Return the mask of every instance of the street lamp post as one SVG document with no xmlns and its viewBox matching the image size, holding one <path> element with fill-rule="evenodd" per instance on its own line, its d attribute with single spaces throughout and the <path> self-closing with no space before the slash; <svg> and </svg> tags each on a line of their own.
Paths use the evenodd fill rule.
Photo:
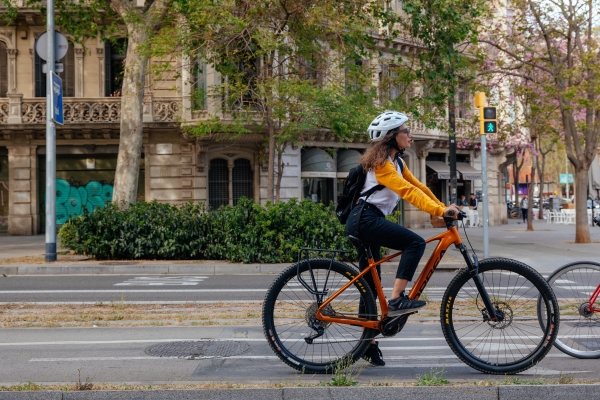
<svg viewBox="0 0 600 400">
<path fill-rule="evenodd" d="M 46 103 L 47 107 L 46 116 L 46 174 L 45 225 L 46 247 L 45 262 L 55 262 L 57 258 L 56 231 L 56 165 L 56 145 L 53 98 L 53 81 L 51 78 L 55 70 L 55 45 L 54 4 L 54 0 L 47 0 L 47 41 L 48 45 L 47 56 Z"/>
</svg>

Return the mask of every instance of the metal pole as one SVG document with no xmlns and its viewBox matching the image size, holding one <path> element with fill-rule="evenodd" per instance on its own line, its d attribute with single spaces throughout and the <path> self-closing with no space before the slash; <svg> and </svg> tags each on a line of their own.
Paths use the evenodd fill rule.
<svg viewBox="0 0 600 400">
<path fill-rule="evenodd" d="M 489 238 L 488 225 L 489 221 L 488 214 L 488 193 L 487 170 L 487 155 L 486 134 L 481 135 L 482 174 L 482 192 L 483 214 L 483 236 L 484 258 L 489 258 Z"/>
<path fill-rule="evenodd" d="M 47 106 L 46 117 L 46 205 L 45 209 L 46 213 L 45 223 L 46 247 L 45 262 L 55 262 L 57 258 L 56 233 L 56 151 L 55 124 L 53 118 L 54 113 L 52 101 L 53 97 L 52 89 L 52 77 L 55 67 L 55 37 L 54 14 L 54 0 L 47 0 L 47 29 L 48 47 L 46 80 L 47 84 L 46 101 Z"/>
<path fill-rule="evenodd" d="M 456 134 L 455 111 L 455 105 L 454 98 L 450 97 L 448 102 L 449 116 L 449 126 L 450 130 L 449 141 L 449 155 L 450 177 L 450 204 L 457 204 L 457 194 L 456 161 Z"/>
<path fill-rule="evenodd" d="M 566 193 L 565 198 L 568 199 L 570 198 L 569 193 L 569 182 L 568 175 L 569 177 L 568 170 L 568 158 L 566 155 L 566 161 L 565 159 L 566 167 Z"/>
</svg>

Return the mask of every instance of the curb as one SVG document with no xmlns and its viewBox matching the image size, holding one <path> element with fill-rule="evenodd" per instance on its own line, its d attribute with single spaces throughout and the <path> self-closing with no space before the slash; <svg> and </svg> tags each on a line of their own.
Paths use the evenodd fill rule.
<svg viewBox="0 0 600 400">
<path fill-rule="evenodd" d="M 175 274 L 232 275 L 259 274 L 278 274 L 284 269 L 288 267 L 293 263 L 269 264 L 233 264 L 225 262 L 221 263 L 185 264 L 146 264 L 142 262 L 131 265 L 125 261 L 121 264 L 116 261 L 109 263 L 112 265 L 101 265 L 101 263 L 91 263 L 81 264 L 73 263 L 58 265 L 54 264 L 16 264 L 0 266 L 0 274 L 15 276 L 26 275 L 120 275 Z M 449 270 L 453 271 L 464 267 L 465 263 L 455 262 L 442 263 L 438 266 L 438 270 Z M 387 262 L 382 264 L 382 273 L 396 273 L 398 263 L 394 262 Z M 424 267 L 425 262 L 418 264 L 417 273 Z"/>
<path fill-rule="evenodd" d="M 388 387 L 343 387 L 263 389 L 218 389 L 135 391 L 82 391 L 65 392 L 55 391 L 33 392 L 0 392 L 0 399 L 11 399 L 92 400 L 114 399 L 119 400 L 155 399 L 176 398 L 182 400 L 192 399 L 233 400 L 262 399 L 271 400 L 296 399 L 301 400 L 362 400 L 366 399 L 395 400 L 401 398 L 408 398 L 412 400 L 429 399 L 446 400 L 488 400 L 520 400 L 524 398 L 541 398 L 552 400 L 600 399 L 600 385 L 576 385 L 551 385 L 495 386 L 485 387 L 463 386 L 421 387 L 408 386 Z"/>
</svg>

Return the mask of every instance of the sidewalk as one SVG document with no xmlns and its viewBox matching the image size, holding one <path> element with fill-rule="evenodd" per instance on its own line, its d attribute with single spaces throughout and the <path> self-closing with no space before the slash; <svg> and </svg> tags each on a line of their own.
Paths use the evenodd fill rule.
<svg viewBox="0 0 600 400">
<path fill-rule="evenodd" d="M 132 400 L 143 399 L 148 400 L 172 398 L 185 399 L 238 400 L 261 399 L 278 400 L 291 399 L 336 400 L 391 399 L 408 398 L 416 400 L 425 399 L 452 400 L 456 399 L 467 400 L 508 400 L 528 398 L 554 400 L 599 399 L 598 389 L 600 385 L 575 385 L 520 385 L 483 387 L 471 386 L 452 386 L 422 387 L 404 386 L 382 387 L 371 386 L 361 387 L 334 387 L 312 388 L 294 387 L 270 389 L 225 389 L 132 391 L 128 390 L 118 391 L 72 391 L 60 392 L 56 391 L 32 392 L 0 392 L 1 399 L 16 399 L 88 400 L 99 399 Z"/>
<path fill-rule="evenodd" d="M 60 255 L 56 263 L 44 263 L 45 235 L 37 236 L 0 236 L 0 273 L 8 275 L 98 274 L 237 274 L 278 273 L 291 263 L 273 264 L 237 264 L 224 261 L 178 261 L 132 260 L 90 261 L 82 256 Z M 590 227 L 592 244 L 574 244 L 575 234 L 575 225 L 548 224 L 544 221 L 534 221 L 534 232 L 526 232 L 526 225 L 514 220 L 509 220 L 509 225 L 489 227 L 489 257 L 502 257 L 513 258 L 532 266 L 543 274 L 548 274 L 560 266 L 569 262 L 600 259 L 600 227 Z M 470 250 L 470 243 L 480 259 L 484 259 L 483 248 L 483 228 L 466 228 L 466 234 L 461 226 L 459 230 L 464 243 Z M 452 246 L 445 255 L 438 268 L 453 270 L 464 267 L 464 262 L 460 253 Z M 443 229 L 419 229 L 414 231 L 426 238 L 442 233 Z M 396 272 L 397 262 L 383 263 L 383 272 Z M 435 246 L 432 242 L 428 247 L 420 265 L 422 268 Z"/>
</svg>

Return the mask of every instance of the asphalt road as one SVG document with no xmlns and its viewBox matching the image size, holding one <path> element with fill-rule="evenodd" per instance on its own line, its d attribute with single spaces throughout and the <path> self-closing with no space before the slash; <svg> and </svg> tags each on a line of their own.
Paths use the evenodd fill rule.
<svg viewBox="0 0 600 400">
<path fill-rule="evenodd" d="M 23 382 L 64 383 L 71 384 L 79 379 L 80 372 L 82 381 L 144 384 L 210 382 L 250 383 L 314 381 L 330 381 L 331 376 L 301 374 L 280 361 L 270 349 L 259 326 L 238 326 L 216 327 L 80 328 L 44 329 L 5 329 L 1 330 L 0 353 L 1 385 Z M 418 375 L 444 370 L 443 376 L 447 379 L 469 382 L 493 379 L 502 381 L 506 377 L 485 375 L 463 364 L 448 347 L 437 323 L 411 322 L 396 337 L 380 339 L 380 346 L 387 362 L 386 367 L 372 367 L 362 360 L 355 366 L 356 379 L 362 382 L 415 382 Z M 600 374 L 600 364 L 595 360 L 580 360 L 569 357 L 553 349 L 550 354 L 535 367 L 518 375 L 520 379 L 558 378 L 560 374 L 569 374 L 581 379 Z M 175 341 L 201 341 L 231 355 L 227 357 L 214 356 L 192 360 L 158 357 L 148 354 L 150 347 L 170 343 Z"/>
<path fill-rule="evenodd" d="M 287 366 L 276 357 L 264 338 L 261 326 L 244 326 L 68 328 L 5 328 L 0 330 L 0 385 L 31 381 L 41 383 L 72 383 L 80 379 L 95 382 L 159 384 L 164 383 L 210 382 L 253 383 L 259 382 L 328 381 L 332 377 L 301 374 Z M 275 275 L 150 276 L 23 276 L 0 279 L 0 302 L 92 302 L 118 300 L 159 302 L 164 301 L 261 301 Z M 387 364 L 384 368 L 372 367 L 364 362 L 359 363 L 355 372 L 361 382 L 415 381 L 418 375 L 443 370 L 445 379 L 470 382 L 491 379 L 503 380 L 504 377 L 488 376 L 466 366 L 454 355 L 446 343 L 436 318 L 422 318 L 412 317 L 401 333 L 394 337 L 378 339 Z M 556 378 L 562 374 L 570 374 L 580 379 L 600 374 L 600 364 L 595 360 L 577 360 L 554 350 L 534 368 L 519 374 L 520 379 Z M 201 359 L 190 360 L 152 355 L 149 347 L 183 341 L 201 341 L 206 345 L 215 346 L 215 355 Z M 427 292 L 431 300 L 439 299 L 454 273 L 441 271 L 433 276 Z M 388 287 L 395 277 L 391 274 L 383 274 Z"/>
<path fill-rule="evenodd" d="M 77 276 L 20 276 L 0 277 L 0 303 L 31 302 L 76 302 L 145 301 L 158 303 L 162 301 L 207 302 L 234 301 L 262 301 L 267 290 L 277 275 L 149 275 L 141 276 L 119 275 Z M 434 274 L 427 287 L 432 291 L 438 292 L 448 284 L 456 273 L 448 271 L 439 271 Z M 392 288 L 394 274 L 383 274 L 384 287 Z"/>
</svg>

